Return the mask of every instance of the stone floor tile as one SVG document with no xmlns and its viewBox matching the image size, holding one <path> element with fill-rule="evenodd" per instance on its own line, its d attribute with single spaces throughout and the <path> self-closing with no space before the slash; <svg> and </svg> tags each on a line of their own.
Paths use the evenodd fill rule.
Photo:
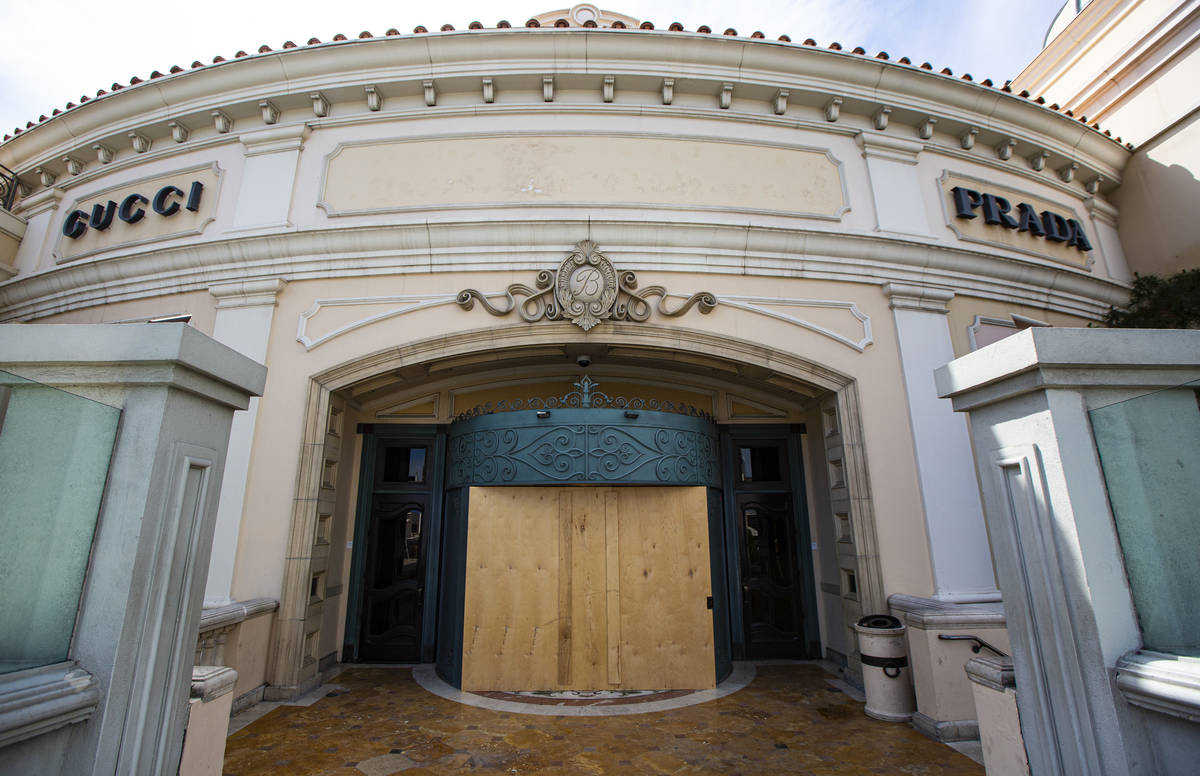
<svg viewBox="0 0 1200 776">
<path fill-rule="evenodd" d="M 758 666 L 758 677 L 747 687 L 727 697 L 671 711 L 611 717 L 559 717 L 507 713 L 465 706 L 431 695 L 414 682 L 408 669 L 348 668 L 338 677 L 338 691 L 318 694 L 309 706 L 280 705 L 229 736 L 225 768 L 226 776 L 332 776 L 458 774 L 506 774 L 516 776 L 676 774 L 692 776 L 782 774 L 824 776 L 899 774 L 910 776 L 983 776 L 983 768 L 970 759 L 913 731 L 909 725 L 882 722 L 865 717 L 861 703 L 828 686 L 829 675 L 813 664 Z"/>
</svg>

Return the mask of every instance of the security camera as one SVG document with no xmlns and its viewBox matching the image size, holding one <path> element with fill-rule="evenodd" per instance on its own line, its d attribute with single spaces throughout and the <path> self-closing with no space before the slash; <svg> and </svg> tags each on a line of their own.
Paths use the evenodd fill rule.
<svg viewBox="0 0 1200 776">
<path fill-rule="evenodd" d="M 584 368 L 590 366 L 591 360 L 589 356 L 585 354 L 580 354 L 582 355 L 577 356 L 576 361 L 579 367 Z"/>
</svg>

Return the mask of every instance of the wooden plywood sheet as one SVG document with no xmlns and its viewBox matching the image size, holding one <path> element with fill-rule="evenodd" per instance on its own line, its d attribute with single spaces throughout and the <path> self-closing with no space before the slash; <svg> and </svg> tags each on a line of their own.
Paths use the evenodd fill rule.
<svg viewBox="0 0 1200 776">
<path fill-rule="evenodd" d="M 712 613 L 706 606 L 711 587 L 707 529 L 707 502 L 705 488 L 471 487 L 463 641 L 463 689 L 472 690 L 702 689 L 714 686 Z"/>
<path fill-rule="evenodd" d="M 464 611 L 462 685 L 464 689 L 544 689 L 558 686 L 558 579 L 559 507 L 557 490 L 544 488 L 470 488 Z"/>
<path fill-rule="evenodd" d="M 705 488 L 619 488 L 620 644 L 621 677 L 623 686 L 644 689 L 698 689 L 715 687 L 712 611 L 707 608 L 707 599 L 711 594 L 711 572 L 708 543 L 707 504 Z"/>
</svg>

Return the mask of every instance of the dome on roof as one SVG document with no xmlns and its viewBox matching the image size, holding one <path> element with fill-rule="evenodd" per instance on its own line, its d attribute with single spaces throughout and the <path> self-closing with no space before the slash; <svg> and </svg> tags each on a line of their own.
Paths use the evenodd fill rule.
<svg viewBox="0 0 1200 776">
<path fill-rule="evenodd" d="M 590 3 L 579 3 L 570 8 L 545 12 L 533 16 L 542 26 L 553 27 L 558 20 L 566 20 L 569 27 L 583 27 L 591 21 L 596 26 L 601 28 L 612 27 L 614 22 L 622 22 L 627 28 L 636 29 L 640 24 L 640 20 L 630 16 L 611 11 L 603 10 Z"/>
</svg>

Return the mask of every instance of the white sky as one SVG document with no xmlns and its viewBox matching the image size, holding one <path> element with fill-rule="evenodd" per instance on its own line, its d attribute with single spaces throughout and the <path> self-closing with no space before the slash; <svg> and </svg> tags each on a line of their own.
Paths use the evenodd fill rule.
<svg viewBox="0 0 1200 776">
<path fill-rule="evenodd" d="M 76 0 L 0 0 L 0 30 L 5 34 L 0 50 L 0 135 L 42 115 L 118 81 L 126 85 L 134 74 L 145 79 L 152 70 L 166 72 L 174 64 L 187 68 L 194 59 L 208 63 L 218 54 L 230 59 L 239 48 L 253 53 L 264 43 L 278 50 L 286 39 L 302 44 L 313 36 L 327 42 L 338 32 L 352 38 L 365 29 L 379 36 L 392 26 L 406 33 L 419 23 L 434 31 L 447 22 L 462 30 L 476 18 L 490 28 L 502 17 L 517 26 L 531 16 L 556 9 L 552 1 L 529 0 L 445 0 L 435 3 L 359 0 L 341 3 L 324 0 L 198 0 L 133 4 Z M 678 20 L 690 31 L 705 23 L 718 33 L 732 26 L 743 36 L 760 29 L 771 39 L 786 32 L 797 43 L 811 36 L 823 47 L 836 40 L 848 50 L 861 45 L 872 55 L 883 49 L 894 59 L 907 55 L 917 64 L 924 62 L 1000 83 L 1014 76 L 1040 49 L 1044 35 L 1063 0 L 821 0 L 722 2 L 653 2 L 649 0 L 620 0 L 596 5 L 652 22 L 661 29 Z"/>
</svg>

